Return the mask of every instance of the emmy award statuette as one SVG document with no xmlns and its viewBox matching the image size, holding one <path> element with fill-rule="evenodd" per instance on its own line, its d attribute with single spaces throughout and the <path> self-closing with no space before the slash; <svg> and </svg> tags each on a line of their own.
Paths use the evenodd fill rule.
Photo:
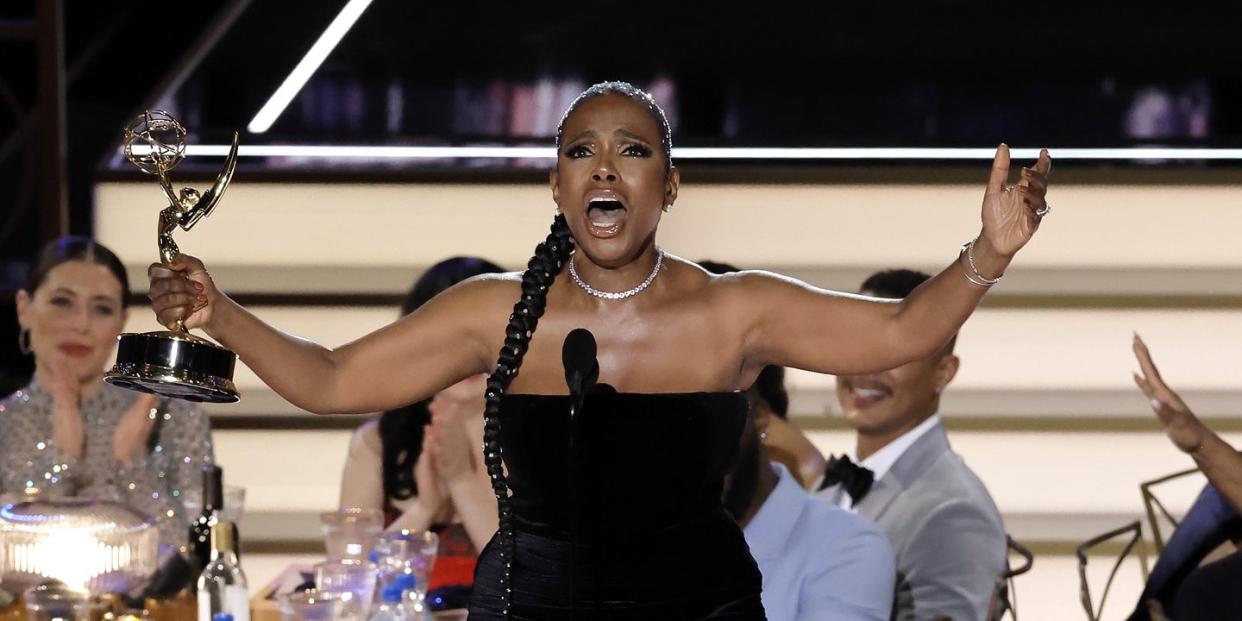
<svg viewBox="0 0 1242 621">
<path fill-rule="evenodd" d="M 105 375 L 105 381 L 121 387 L 189 401 L 219 403 L 236 402 L 239 397 L 233 381 L 236 353 L 189 333 L 182 318 L 167 331 L 121 334 L 118 338 L 117 362 Z M 157 176 L 169 205 L 159 213 L 157 240 L 162 263 L 169 264 L 180 252 L 171 235 L 179 227 L 188 231 L 202 218 L 211 214 L 231 179 L 237 162 L 238 136 L 235 132 L 231 149 L 222 170 L 209 190 L 204 195 L 189 186 L 174 192 L 168 173 L 185 157 L 186 129 L 165 111 L 145 111 L 125 128 L 123 144 L 125 157 L 143 172 Z"/>
</svg>

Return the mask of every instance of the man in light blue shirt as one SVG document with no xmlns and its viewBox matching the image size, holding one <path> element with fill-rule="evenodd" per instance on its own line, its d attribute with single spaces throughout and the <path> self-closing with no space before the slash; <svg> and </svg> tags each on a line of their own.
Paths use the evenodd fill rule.
<svg viewBox="0 0 1242 621">
<path fill-rule="evenodd" d="M 885 535 L 872 522 L 816 498 L 804 490 L 784 466 L 770 461 L 763 440 L 773 411 L 764 394 L 783 393 L 783 368 L 767 367 L 749 392 L 751 402 L 750 415 L 740 441 L 737 466 L 726 483 L 725 505 L 743 528 L 745 537 L 762 574 L 762 598 L 768 621 L 887 621 L 891 616 L 896 572 L 892 550 Z"/>
</svg>

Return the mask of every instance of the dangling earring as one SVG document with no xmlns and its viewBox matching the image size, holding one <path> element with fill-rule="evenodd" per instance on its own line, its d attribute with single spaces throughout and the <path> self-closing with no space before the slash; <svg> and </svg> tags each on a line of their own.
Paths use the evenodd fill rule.
<svg viewBox="0 0 1242 621">
<path fill-rule="evenodd" d="M 30 330 L 24 328 L 19 331 L 18 338 L 18 346 L 19 350 L 22 355 L 30 355 L 32 351 L 30 339 Z"/>
<path fill-rule="evenodd" d="M 670 213 L 672 208 L 672 204 L 670 203 L 663 206 L 662 209 L 665 213 Z"/>
</svg>

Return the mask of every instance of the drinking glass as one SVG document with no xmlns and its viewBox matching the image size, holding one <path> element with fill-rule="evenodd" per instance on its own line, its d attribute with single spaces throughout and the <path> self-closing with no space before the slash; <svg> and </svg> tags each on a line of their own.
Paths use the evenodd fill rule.
<svg viewBox="0 0 1242 621">
<path fill-rule="evenodd" d="M 365 619 L 368 613 L 373 600 L 377 581 L 377 569 L 373 563 L 347 559 L 339 561 L 328 561 L 314 565 L 316 590 L 320 592 L 332 592 L 344 594 L 342 613 L 344 618 Z"/>
<path fill-rule="evenodd" d="M 339 621 L 344 618 L 342 614 L 347 594 L 336 592 L 321 592 L 315 589 L 291 592 L 280 596 L 278 600 L 278 605 L 283 621 Z"/>
<path fill-rule="evenodd" d="M 383 531 L 382 512 L 375 509 L 346 508 L 336 511 L 320 513 L 328 561 L 337 561 L 350 559 L 364 561 L 368 559 L 376 537 Z"/>
<path fill-rule="evenodd" d="M 29 588 L 24 593 L 24 599 L 29 621 L 88 621 L 90 607 L 87 594 L 82 591 L 77 591 L 59 583 L 48 583 Z"/>
</svg>

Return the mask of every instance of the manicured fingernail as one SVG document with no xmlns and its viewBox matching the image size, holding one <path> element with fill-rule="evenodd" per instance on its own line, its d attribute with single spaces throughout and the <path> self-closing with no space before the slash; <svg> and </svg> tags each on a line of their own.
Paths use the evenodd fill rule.
<svg viewBox="0 0 1242 621">
<path fill-rule="evenodd" d="M 197 299 L 202 302 L 207 302 L 208 300 L 207 296 L 203 295 L 199 295 L 198 297 L 197 295 Z"/>
<path fill-rule="evenodd" d="M 202 291 L 204 287 L 202 283 L 197 282 L 193 282 L 193 285 L 196 290 Z"/>
</svg>

